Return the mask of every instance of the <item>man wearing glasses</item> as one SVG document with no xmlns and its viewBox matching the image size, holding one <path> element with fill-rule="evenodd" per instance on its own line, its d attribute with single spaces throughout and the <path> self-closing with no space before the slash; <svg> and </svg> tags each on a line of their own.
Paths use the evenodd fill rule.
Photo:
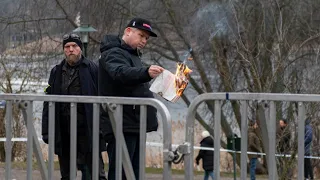
<svg viewBox="0 0 320 180">
<path fill-rule="evenodd" d="M 82 55 L 82 42 L 80 38 L 77 34 L 67 34 L 63 36 L 63 47 L 65 58 L 62 62 L 54 67 L 51 71 L 49 79 L 49 84 L 45 91 L 46 94 L 61 95 L 74 95 L 97 96 L 98 67 L 94 62 L 89 60 Z M 55 103 L 55 152 L 58 156 L 61 175 L 61 179 L 66 180 L 70 179 L 70 103 Z M 81 164 L 89 170 L 89 175 L 83 177 L 82 179 L 91 179 L 92 157 L 92 131 L 93 109 L 92 104 L 77 103 L 77 127 L 71 127 L 72 128 L 77 128 L 77 160 L 82 160 Z M 44 102 L 44 105 L 42 117 L 42 131 L 43 141 L 48 144 L 48 102 Z M 100 179 L 106 179 L 104 171 L 102 158 L 100 153 Z"/>
</svg>

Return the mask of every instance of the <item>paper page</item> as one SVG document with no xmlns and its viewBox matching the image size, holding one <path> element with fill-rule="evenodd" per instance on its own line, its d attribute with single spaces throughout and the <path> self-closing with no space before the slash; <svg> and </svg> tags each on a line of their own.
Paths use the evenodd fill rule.
<svg viewBox="0 0 320 180">
<path fill-rule="evenodd" d="M 171 71 L 165 70 L 157 77 L 156 77 L 150 88 L 151 91 L 158 94 L 164 98 L 170 101 L 172 101 L 174 100 L 176 96 L 175 79 L 175 75 L 170 72 Z"/>
</svg>

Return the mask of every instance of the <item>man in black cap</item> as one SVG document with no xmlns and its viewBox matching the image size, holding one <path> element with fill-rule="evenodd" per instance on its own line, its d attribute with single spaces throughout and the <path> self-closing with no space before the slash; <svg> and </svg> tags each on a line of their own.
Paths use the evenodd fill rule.
<svg viewBox="0 0 320 180">
<path fill-rule="evenodd" d="M 153 93 L 149 90 L 149 86 L 148 82 L 162 73 L 164 69 L 158 65 L 144 66 L 143 65 L 140 58 L 141 54 L 140 50 L 145 47 L 150 36 L 157 37 L 153 30 L 150 22 L 144 19 L 138 18 L 133 18 L 126 27 L 122 38 L 111 35 L 106 35 L 102 41 L 100 46 L 101 56 L 99 60 L 99 96 L 111 96 L 149 98 L 153 98 Z M 140 141 L 139 137 L 140 125 L 140 107 L 131 105 L 123 105 L 123 130 L 124 136 L 131 160 L 136 179 L 139 179 L 139 145 Z M 115 148 L 116 143 L 108 114 L 104 109 L 101 109 L 101 127 L 104 139 L 108 142 L 107 149 L 109 160 L 109 165 L 108 180 L 115 180 L 115 158 L 117 153 Z M 158 127 L 158 124 L 156 114 L 156 109 L 148 106 L 147 109 L 147 132 L 156 131 Z M 126 179 L 126 178 L 123 174 L 123 178 Z"/>
<path fill-rule="evenodd" d="M 46 94 L 61 95 L 78 95 L 95 96 L 97 95 L 98 67 L 94 62 L 89 60 L 82 55 L 82 42 L 80 38 L 77 34 L 67 34 L 63 36 L 63 47 L 65 58 L 62 62 L 54 67 L 51 71 L 48 83 L 49 84 L 45 91 Z M 92 104 L 77 103 L 77 127 L 70 127 L 70 103 L 55 103 L 55 152 L 58 156 L 60 167 L 61 179 L 65 180 L 70 180 L 70 128 L 77 128 L 77 160 L 82 160 L 85 167 L 89 168 L 89 176 L 85 179 L 91 179 L 92 157 L 92 131 L 93 109 Z M 48 102 L 44 102 L 42 118 L 42 133 L 43 141 L 48 144 Z M 106 179 L 104 171 L 102 158 L 100 153 L 100 179 Z"/>
</svg>

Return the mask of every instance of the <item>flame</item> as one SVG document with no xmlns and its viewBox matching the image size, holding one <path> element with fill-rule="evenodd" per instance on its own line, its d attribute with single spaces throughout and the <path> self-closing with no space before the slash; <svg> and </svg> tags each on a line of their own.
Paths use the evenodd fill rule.
<svg viewBox="0 0 320 180">
<path fill-rule="evenodd" d="M 175 84 L 176 92 L 177 96 L 181 96 L 182 95 L 184 90 L 187 86 L 189 78 L 189 74 L 193 71 L 187 67 L 184 63 L 179 63 L 181 62 L 177 63 L 177 67 L 175 77 Z"/>
</svg>

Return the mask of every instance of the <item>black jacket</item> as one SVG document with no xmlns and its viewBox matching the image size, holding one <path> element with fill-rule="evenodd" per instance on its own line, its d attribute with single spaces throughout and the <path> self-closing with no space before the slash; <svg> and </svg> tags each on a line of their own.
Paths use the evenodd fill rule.
<svg viewBox="0 0 320 180">
<path fill-rule="evenodd" d="M 214 164 L 213 161 L 214 155 L 214 151 L 210 150 L 200 150 L 198 156 L 196 158 L 196 164 L 199 165 L 199 162 L 201 158 L 203 162 L 203 169 L 207 171 L 211 171 L 215 168 L 213 168 Z M 210 136 L 209 136 L 205 138 L 200 142 L 201 146 L 202 147 L 213 148 L 214 146 L 214 142 L 212 137 Z"/>
<path fill-rule="evenodd" d="M 149 89 L 149 85 L 148 83 L 151 79 L 148 73 L 148 67 L 143 66 L 140 58 L 140 54 L 137 49 L 133 49 L 124 43 L 118 36 L 106 35 L 101 43 L 100 49 L 101 53 L 101 57 L 99 60 L 99 96 L 107 96 L 130 97 L 153 98 L 153 94 Z M 140 107 L 131 105 L 123 105 L 123 132 L 138 133 L 140 128 Z M 156 109 L 148 106 L 147 109 L 147 132 L 156 131 L 158 127 L 158 124 L 156 114 Z M 101 128 L 105 137 L 112 135 L 112 129 L 108 113 L 101 109 Z"/>
<path fill-rule="evenodd" d="M 98 71 L 98 67 L 94 62 L 89 60 L 84 57 L 82 57 L 81 63 L 79 69 L 79 74 L 80 78 L 82 95 L 91 96 L 95 96 L 99 93 L 97 91 Z M 48 83 L 50 85 L 46 88 L 45 93 L 49 95 L 60 95 L 61 93 L 60 86 L 61 88 L 62 70 L 63 65 L 67 62 L 64 59 L 60 64 L 56 65 L 51 71 Z M 58 156 L 61 152 L 62 145 L 61 138 L 70 138 L 68 137 L 61 137 L 60 120 L 60 103 L 55 103 L 55 152 Z M 84 104 L 87 125 L 89 147 L 91 150 L 92 144 L 92 127 L 93 109 L 92 104 Z M 48 107 L 48 102 L 44 102 L 43 108 L 42 119 L 42 132 L 43 140 L 48 144 L 48 112 L 49 114 Z"/>
<path fill-rule="evenodd" d="M 277 147 L 279 152 L 282 153 L 288 153 L 290 151 L 290 147 L 291 133 L 288 126 L 284 127 L 280 127 L 277 133 L 278 143 L 278 147 Z"/>
</svg>

